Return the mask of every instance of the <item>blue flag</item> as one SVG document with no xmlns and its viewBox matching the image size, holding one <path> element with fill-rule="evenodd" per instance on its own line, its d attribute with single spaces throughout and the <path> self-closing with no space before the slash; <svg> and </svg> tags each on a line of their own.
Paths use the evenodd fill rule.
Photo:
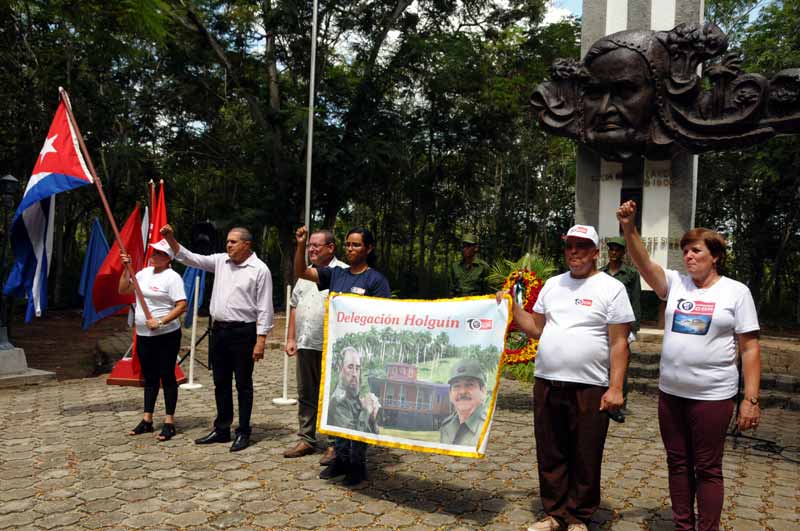
<svg viewBox="0 0 800 531">
<path fill-rule="evenodd" d="M 187 295 L 187 310 L 184 319 L 184 327 L 188 328 L 192 326 L 193 318 L 195 280 L 200 274 L 199 294 L 198 299 L 198 308 L 202 305 L 206 276 L 206 271 L 191 267 L 187 267 L 183 275 L 184 288 Z"/>
<path fill-rule="evenodd" d="M 79 287 L 79 294 L 84 300 L 82 329 L 86 330 L 94 323 L 117 312 L 125 306 L 115 306 L 107 308 L 98 313 L 95 308 L 93 301 L 92 292 L 96 276 L 109 251 L 109 245 L 105 237 L 101 225 L 95 217 L 83 265 Z"/>
</svg>

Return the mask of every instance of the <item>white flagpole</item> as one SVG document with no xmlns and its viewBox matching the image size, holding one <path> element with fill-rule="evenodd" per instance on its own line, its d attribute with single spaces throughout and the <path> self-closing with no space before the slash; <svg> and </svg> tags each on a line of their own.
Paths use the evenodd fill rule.
<svg viewBox="0 0 800 531">
<path fill-rule="evenodd" d="M 292 398 L 288 398 L 288 362 L 289 356 L 284 353 L 283 378 L 283 392 L 282 397 L 272 399 L 273 404 L 278 405 L 293 405 L 297 403 L 297 400 Z M 288 340 L 289 316 L 289 303 L 291 296 L 291 285 L 287 285 L 286 296 L 286 309 L 287 307 L 285 323 L 284 346 Z"/>
<path fill-rule="evenodd" d="M 317 26 L 318 0 L 313 0 L 312 33 L 310 63 L 309 92 L 308 113 L 307 161 L 305 200 L 305 211 L 304 224 L 310 230 L 311 177 L 312 171 L 313 132 L 315 101 L 315 81 L 317 34 Z"/>
<path fill-rule="evenodd" d="M 194 381 L 194 372 L 196 345 L 196 338 L 198 311 L 198 305 L 200 278 L 200 272 L 198 272 L 195 281 L 193 303 L 193 318 L 191 332 L 190 360 L 189 371 L 189 379 L 188 383 L 181 384 L 179 388 L 191 390 L 203 388 L 202 384 L 196 383 Z"/>
</svg>

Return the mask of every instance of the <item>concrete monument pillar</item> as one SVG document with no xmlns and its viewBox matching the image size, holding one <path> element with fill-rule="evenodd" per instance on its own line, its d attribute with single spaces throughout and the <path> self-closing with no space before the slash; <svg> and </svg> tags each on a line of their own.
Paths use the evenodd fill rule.
<svg viewBox="0 0 800 531">
<path fill-rule="evenodd" d="M 620 235 L 615 213 L 616 207 L 624 200 L 635 199 L 640 206 L 640 228 L 642 237 L 652 257 L 664 267 L 680 269 L 683 255 L 677 245 L 681 235 L 694 225 L 698 157 L 682 150 L 670 160 L 660 161 L 644 160 L 638 157 L 624 162 L 607 161 L 595 152 L 579 144 L 578 149 L 576 187 L 576 223 L 595 225 L 602 239 Z M 581 54 L 582 58 L 594 43 L 606 35 L 625 30 L 668 30 L 681 23 L 703 22 L 704 0 L 583 0 Z M 605 255 L 605 244 L 600 250 Z M 643 283 L 644 290 L 650 288 Z"/>
</svg>

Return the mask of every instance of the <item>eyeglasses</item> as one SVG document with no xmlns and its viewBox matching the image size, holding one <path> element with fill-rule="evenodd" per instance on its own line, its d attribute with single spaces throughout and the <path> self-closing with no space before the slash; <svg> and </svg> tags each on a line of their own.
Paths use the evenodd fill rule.
<svg viewBox="0 0 800 531">
<path fill-rule="evenodd" d="M 312 244 L 308 244 L 308 248 L 311 249 L 318 249 L 327 246 L 332 245 L 332 243 L 328 243 L 322 244 L 310 243 Z"/>
</svg>

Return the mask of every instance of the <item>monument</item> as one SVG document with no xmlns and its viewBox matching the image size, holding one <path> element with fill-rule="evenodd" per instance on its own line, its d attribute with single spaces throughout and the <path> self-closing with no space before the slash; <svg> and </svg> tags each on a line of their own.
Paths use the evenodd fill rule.
<svg viewBox="0 0 800 531">
<path fill-rule="evenodd" d="M 743 73 L 739 55 L 727 52 L 728 37 L 712 23 L 703 23 L 702 0 L 583 0 L 582 61 L 559 59 L 552 64 L 551 80 L 538 86 L 531 100 L 543 129 L 579 142 L 576 187 L 576 223 L 596 225 L 601 239 L 619 235 L 615 211 L 620 202 L 633 198 L 641 207 L 637 223 L 650 256 L 664 267 L 680 268 L 683 256 L 678 244 L 681 235 L 694 225 L 698 153 L 751 146 L 777 135 L 800 133 L 800 68 L 783 70 L 768 80 L 763 75 Z"/>
</svg>

